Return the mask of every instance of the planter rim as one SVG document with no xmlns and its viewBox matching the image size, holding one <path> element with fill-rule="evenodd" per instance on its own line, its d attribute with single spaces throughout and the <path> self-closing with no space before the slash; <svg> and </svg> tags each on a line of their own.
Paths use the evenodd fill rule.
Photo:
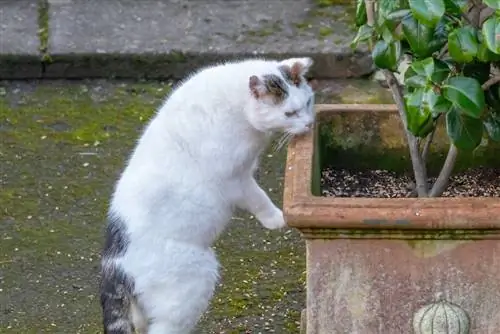
<svg viewBox="0 0 500 334">
<path fill-rule="evenodd" d="M 500 198 L 496 197 L 414 198 L 341 198 L 314 196 L 311 190 L 315 128 L 309 134 L 293 138 L 288 147 L 284 185 L 283 210 L 288 226 L 306 230 L 315 229 L 353 229 L 388 230 L 392 229 L 407 230 L 500 230 Z M 392 104 L 317 104 L 315 107 L 317 114 L 316 124 L 326 116 L 338 113 L 355 112 L 371 112 L 398 113 L 396 105 Z"/>
</svg>

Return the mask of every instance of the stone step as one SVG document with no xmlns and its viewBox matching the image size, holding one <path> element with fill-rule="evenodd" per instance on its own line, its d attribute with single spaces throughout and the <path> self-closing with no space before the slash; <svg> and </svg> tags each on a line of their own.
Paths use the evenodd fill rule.
<svg viewBox="0 0 500 334">
<path fill-rule="evenodd" d="M 0 79 L 5 78 L 10 78 L 14 79 L 26 77 L 39 78 L 43 72 L 40 63 L 39 43 L 38 8 L 37 0 L 2 0 L 0 3 Z"/>
<path fill-rule="evenodd" d="M 47 34 L 40 34 L 43 60 L 43 78 L 98 78 L 105 77 L 128 78 L 181 78 L 197 67 L 213 62 L 248 57 L 268 57 L 279 58 L 308 55 L 314 58 L 315 64 L 311 73 L 314 77 L 326 79 L 362 77 L 373 72 L 372 61 L 366 49 L 352 50 L 349 45 L 355 34 L 352 3 L 321 5 L 329 2 L 314 0 L 283 1 L 279 0 L 153 0 L 141 1 L 119 0 L 40 0 L 40 11 L 19 9 L 31 1 L 3 0 L 0 5 L 8 13 L 17 10 L 30 27 L 19 29 L 9 24 L 1 31 L 7 42 L 2 43 L 0 59 L 11 53 L 15 45 L 21 45 L 22 36 L 26 35 L 35 40 L 39 32 L 36 24 L 38 15 L 41 31 L 47 30 Z M 23 51 L 33 53 L 35 49 L 26 47 Z M 0 78 L 5 77 L 5 72 L 0 72 Z"/>
</svg>

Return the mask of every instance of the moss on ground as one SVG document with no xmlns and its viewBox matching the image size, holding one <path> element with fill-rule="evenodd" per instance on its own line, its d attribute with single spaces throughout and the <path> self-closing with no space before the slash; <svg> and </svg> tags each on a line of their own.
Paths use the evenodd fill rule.
<svg viewBox="0 0 500 334">
<path fill-rule="evenodd" d="M 2 165 L 0 172 L 1 191 L 0 198 L 0 333 L 101 333 L 101 317 L 97 294 L 98 268 L 105 214 L 112 187 L 141 130 L 172 86 L 163 83 L 94 81 L 90 82 L 70 82 L 16 83 L 0 83 L 0 158 Z M 297 334 L 301 310 L 304 306 L 305 253 L 303 241 L 295 230 L 267 231 L 247 214 L 239 214 L 216 247 L 222 266 L 222 280 L 209 310 L 202 320 L 198 333 L 288 332 Z M 277 203 L 281 205 L 284 158 L 284 152 L 267 152 L 259 175 L 261 182 Z"/>
<path fill-rule="evenodd" d="M 46 62 L 50 61 L 50 57 L 48 48 L 49 44 L 49 4 L 48 0 L 38 0 L 38 27 L 39 49 L 41 56 L 42 61 Z"/>
<path fill-rule="evenodd" d="M 2 163 L 0 173 L 1 188 L 0 199 L 0 333 L 101 333 L 101 318 L 97 295 L 98 265 L 105 214 L 112 187 L 141 130 L 172 86 L 167 83 L 137 82 L 80 81 L 36 83 L 0 83 L 0 159 Z M 199 333 L 235 333 L 256 332 L 299 333 L 300 312 L 305 305 L 305 255 L 304 242 L 295 230 L 267 231 L 244 212 L 235 217 L 232 225 L 215 247 L 222 265 L 222 280 L 209 310 L 202 320 Z M 358 81 L 337 81 L 320 87 L 317 103 L 350 103 L 349 96 L 356 97 L 355 102 L 371 101 L 385 92 L 374 84 Z M 259 174 L 260 181 L 276 203 L 281 204 L 285 152 L 269 152 L 265 154 Z M 369 91 L 362 100 L 358 91 Z"/>
</svg>

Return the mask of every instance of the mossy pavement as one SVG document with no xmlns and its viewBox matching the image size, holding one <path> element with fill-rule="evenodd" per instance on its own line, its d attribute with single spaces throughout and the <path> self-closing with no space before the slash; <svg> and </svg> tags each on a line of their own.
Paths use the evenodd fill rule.
<svg viewBox="0 0 500 334">
<path fill-rule="evenodd" d="M 170 83 L 150 82 L 67 81 L 45 81 L 41 82 L 0 82 L 0 185 L 0 333 L 101 333 L 101 318 L 97 292 L 99 256 L 106 210 L 113 185 L 142 128 L 171 87 Z M 215 246 L 222 265 L 222 279 L 210 308 L 200 324 L 198 333 L 298 333 L 300 313 L 305 303 L 305 253 L 304 242 L 297 231 L 288 228 L 280 231 L 266 231 L 246 212 L 234 217 L 231 226 Z M 276 203 L 281 206 L 285 149 L 279 152 L 270 151 L 265 154 L 259 173 L 260 181 Z M 380 99 L 379 88 L 337 83 L 319 94 L 318 102 L 344 102 L 349 91 L 373 91 L 365 98 L 373 103 L 373 93 Z"/>
</svg>

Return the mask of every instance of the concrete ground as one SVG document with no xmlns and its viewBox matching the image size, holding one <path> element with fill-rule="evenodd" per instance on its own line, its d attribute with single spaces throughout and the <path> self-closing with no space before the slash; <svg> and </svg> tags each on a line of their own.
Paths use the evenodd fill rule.
<svg viewBox="0 0 500 334">
<path fill-rule="evenodd" d="M 254 56 L 278 58 L 308 55 L 316 59 L 312 71 L 314 77 L 331 78 L 355 78 L 369 75 L 374 69 L 367 47 L 361 46 L 355 51 L 349 47 L 356 33 L 353 17 L 355 11 L 354 2 L 346 0 L 295 0 L 291 1 L 271 0 L 149 0 L 141 1 L 119 0 L 1 0 L 0 8 L 0 78 L 9 79 L 58 78 L 129 78 L 180 79 L 198 66 L 216 61 Z"/>
<path fill-rule="evenodd" d="M 40 82 L 0 82 L 0 283 L 0 333 L 102 333 L 97 290 L 99 255 L 101 249 L 104 218 L 112 187 L 141 129 L 170 87 L 170 83 L 109 81 L 44 81 Z M 245 212 L 234 217 L 231 226 L 215 246 L 222 265 L 222 279 L 210 308 L 200 324 L 198 333 L 298 333 L 300 313 L 305 303 L 305 255 L 304 242 L 296 230 L 267 231 Z M 391 103 L 389 93 L 374 83 L 353 80 L 322 83 L 317 102 L 372 103 Z M 265 154 L 259 173 L 260 182 L 276 202 L 281 205 L 285 149 L 279 152 L 270 151 Z"/>
</svg>

